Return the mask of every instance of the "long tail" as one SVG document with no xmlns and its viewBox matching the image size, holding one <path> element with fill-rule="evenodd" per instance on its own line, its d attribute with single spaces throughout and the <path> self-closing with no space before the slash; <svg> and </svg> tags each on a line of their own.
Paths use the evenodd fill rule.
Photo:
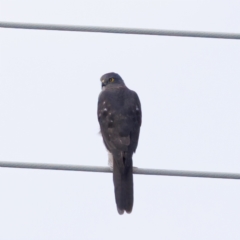
<svg viewBox="0 0 240 240">
<path fill-rule="evenodd" d="M 127 160 L 117 159 L 114 158 L 113 171 L 113 179 L 115 191 L 115 198 L 117 206 L 118 214 L 123 214 L 125 210 L 127 213 L 131 213 L 133 206 L 133 201 L 134 197 L 133 190 L 133 183 L 132 162 L 132 158 Z"/>
</svg>

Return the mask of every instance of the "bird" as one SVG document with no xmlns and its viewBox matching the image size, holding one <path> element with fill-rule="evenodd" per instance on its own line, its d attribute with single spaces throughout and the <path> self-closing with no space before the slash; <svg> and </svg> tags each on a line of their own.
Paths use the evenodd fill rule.
<svg viewBox="0 0 240 240">
<path fill-rule="evenodd" d="M 134 198 L 133 187 L 133 164 L 132 157 L 137 148 L 142 120 L 142 113 L 140 100 L 136 92 L 128 88 L 119 74 L 112 72 L 105 74 L 100 78 L 102 90 L 99 95 L 97 112 L 100 129 L 104 144 L 108 152 L 108 162 L 113 172 L 113 179 L 116 205 L 119 214 L 121 215 L 125 212 L 130 214 L 132 211 Z"/>
</svg>

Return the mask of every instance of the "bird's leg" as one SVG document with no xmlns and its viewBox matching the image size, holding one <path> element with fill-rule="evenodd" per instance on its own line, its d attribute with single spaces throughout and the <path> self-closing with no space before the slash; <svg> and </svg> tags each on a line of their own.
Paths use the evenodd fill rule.
<svg viewBox="0 0 240 240">
<path fill-rule="evenodd" d="M 113 163 L 114 165 L 113 161 L 113 157 L 112 152 L 111 154 L 108 150 L 108 164 L 111 170 L 113 170 Z"/>
</svg>

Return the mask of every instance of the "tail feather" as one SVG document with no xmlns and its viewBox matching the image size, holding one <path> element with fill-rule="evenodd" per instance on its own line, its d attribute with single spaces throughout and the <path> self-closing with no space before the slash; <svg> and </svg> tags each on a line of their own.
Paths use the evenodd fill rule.
<svg viewBox="0 0 240 240">
<path fill-rule="evenodd" d="M 117 206 L 118 212 L 119 214 L 123 214 L 125 210 L 127 213 L 131 213 L 133 206 L 133 181 L 132 164 L 132 160 L 130 160 L 130 164 L 119 166 L 120 164 L 117 163 L 115 159 L 114 158 L 113 173 L 113 179 L 115 191 L 115 198 Z"/>
</svg>

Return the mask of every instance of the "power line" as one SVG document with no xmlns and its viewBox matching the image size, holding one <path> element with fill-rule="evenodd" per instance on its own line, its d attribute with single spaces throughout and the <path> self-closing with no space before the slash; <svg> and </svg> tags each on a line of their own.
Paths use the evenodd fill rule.
<svg viewBox="0 0 240 240">
<path fill-rule="evenodd" d="M 64 25 L 54 24 L 41 24 L 27 23 L 5 22 L 0 22 L 0 28 L 10 28 L 40 30 L 45 30 L 66 31 L 89 32 L 107 33 L 128 34 L 149 35 L 166 36 L 185 37 L 208 38 L 232 39 L 240 39 L 240 34 L 236 33 L 232 33 L 210 32 L 187 31 L 169 30 L 146 29 L 134 28 L 125 28 L 111 27 L 89 26 Z"/>
<path fill-rule="evenodd" d="M 0 28 L 30 29 L 35 30 L 45 30 L 68 31 L 88 32 L 109 33 L 127 34 L 150 35 L 166 36 L 185 37 L 214 38 L 229 39 L 240 39 L 240 34 L 232 33 L 203 32 L 191 31 L 178 31 L 150 29 L 124 28 L 105 27 L 89 26 L 55 25 L 57 24 L 40 24 L 24 23 L 4 22 L 0 22 Z M 39 169 L 44 170 L 56 170 L 75 171 L 98 172 L 112 173 L 109 167 L 89 166 L 70 165 L 58 164 L 32 163 L 10 162 L 0 162 L 0 167 L 13 168 Z M 174 176 L 183 177 L 192 177 L 209 178 L 232 179 L 240 179 L 240 174 L 236 173 L 226 173 L 210 172 L 188 171 L 170 170 L 152 169 L 148 169 L 134 168 L 133 171 L 135 174 L 150 175 Z"/>
<path fill-rule="evenodd" d="M 37 169 L 46 170 L 56 170 L 73 171 L 96 172 L 111 173 L 112 171 L 109 167 L 89 166 L 72 165 L 58 164 L 36 163 L 11 162 L 7 162 L 1 161 L 0 163 L 0 167 L 11 168 Z M 152 169 L 134 168 L 133 171 L 134 174 L 151 175 L 173 176 L 180 177 L 187 177 L 208 178 L 231 179 L 240 179 L 240 174 L 238 173 L 233 173 L 211 172 L 189 171 L 172 170 Z"/>
</svg>

